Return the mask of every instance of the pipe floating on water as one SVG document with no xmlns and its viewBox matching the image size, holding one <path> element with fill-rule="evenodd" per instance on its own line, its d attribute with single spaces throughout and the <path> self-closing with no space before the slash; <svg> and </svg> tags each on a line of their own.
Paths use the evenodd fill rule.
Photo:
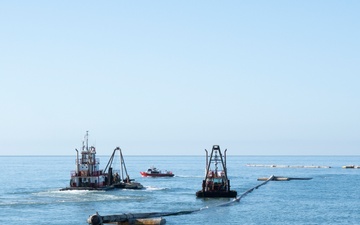
<svg viewBox="0 0 360 225">
<path fill-rule="evenodd" d="M 137 219 L 133 221 L 123 222 L 118 222 L 114 224 L 121 225 L 164 225 L 166 222 L 166 220 L 162 218 L 153 218 L 149 219 Z"/>
<path fill-rule="evenodd" d="M 360 166 L 352 165 L 345 165 L 347 166 L 342 166 L 343 169 L 360 169 Z"/>
<path fill-rule="evenodd" d="M 257 189 L 262 186 L 266 184 L 270 181 L 275 177 L 272 175 L 264 181 L 254 187 L 249 189 L 239 196 L 227 202 L 216 205 L 210 207 L 208 206 L 198 209 L 192 210 L 188 210 L 173 212 L 162 212 L 140 213 L 131 213 L 115 215 L 101 216 L 97 213 L 91 216 L 87 220 L 88 224 L 97 225 L 103 225 L 104 223 L 121 224 L 138 224 L 151 225 L 149 224 L 156 225 L 162 225 L 166 223 L 167 220 L 160 218 L 166 216 L 171 216 L 189 214 L 209 209 L 216 207 L 231 205 L 235 202 L 239 202 L 242 198 L 255 189 Z"/>
<path fill-rule="evenodd" d="M 162 214 L 160 213 L 137 213 L 131 214 L 133 213 L 114 215 L 101 216 L 97 213 L 88 218 L 87 221 L 89 224 L 96 225 L 102 225 L 108 223 L 116 224 L 121 225 L 133 225 L 137 224 L 148 225 L 162 225 L 166 223 L 166 220 L 160 217 L 161 218 L 153 218 L 156 217 Z"/>
<path fill-rule="evenodd" d="M 251 167 L 264 167 L 281 168 L 331 168 L 331 166 L 324 166 L 318 165 L 320 166 L 312 165 L 277 165 L 271 164 L 267 165 L 261 164 L 246 164 L 246 166 Z"/>
<path fill-rule="evenodd" d="M 313 178 L 302 178 L 286 177 L 282 177 L 272 176 L 274 177 L 270 180 L 275 181 L 283 181 L 298 180 L 310 180 Z M 263 177 L 261 177 L 256 180 L 261 181 L 265 181 L 269 179 L 270 178 Z"/>
<path fill-rule="evenodd" d="M 147 222 L 142 224 L 152 224 L 161 225 L 166 223 L 166 220 L 160 217 L 169 216 L 180 215 L 189 214 L 198 211 L 202 210 L 201 209 L 197 209 L 195 210 L 187 210 L 175 212 L 161 212 L 139 213 L 127 213 L 115 215 L 111 215 L 101 216 L 97 213 L 89 217 L 87 220 L 88 223 L 94 225 L 101 225 L 105 223 L 109 223 L 130 222 L 129 224 L 137 224 L 133 222 L 140 222 L 137 220 L 142 219 L 148 219 Z M 159 223 L 153 223 L 157 221 L 159 221 Z"/>
</svg>

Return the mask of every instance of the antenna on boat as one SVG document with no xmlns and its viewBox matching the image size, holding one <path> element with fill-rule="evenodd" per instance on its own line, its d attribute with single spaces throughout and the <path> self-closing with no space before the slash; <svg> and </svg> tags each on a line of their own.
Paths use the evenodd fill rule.
<svg viewBox="0 0 360 225">
<path fill-rule="evenodd" d="M 90 131 L 86 131 L 86 149 L 88 152 L 88 132 Z"/>
</svg>

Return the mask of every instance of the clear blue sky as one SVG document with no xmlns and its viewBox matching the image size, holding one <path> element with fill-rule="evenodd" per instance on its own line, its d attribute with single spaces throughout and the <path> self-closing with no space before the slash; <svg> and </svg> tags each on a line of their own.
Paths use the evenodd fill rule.
<svg viewBox="0 0 360 225">
<path fill-rule="evenodd" d="M 215 143 L 228 150 L 228 154 L 251 155 L 323 155 L 360 154 L 360 1 L 350 1 L 145 1 L 36 1 L 1 1 L 0 6 L 0 155 L 68 155 L 75 154 L 74 148 L 79 148 L 86 129 L 90 132 L 90 143 L 96 145 L 99 154 L 109 155 L 116 146 L 120 146 L 126 155 L 174 154 L 178 155 L 189 154 L 203 155 L 205 148 L 210 149 Z"/>
</svg>

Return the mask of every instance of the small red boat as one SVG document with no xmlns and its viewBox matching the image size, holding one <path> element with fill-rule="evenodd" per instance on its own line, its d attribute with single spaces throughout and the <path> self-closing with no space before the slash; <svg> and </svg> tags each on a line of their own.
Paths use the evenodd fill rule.
<svg viewBox="0 0 360 225">
<path fill-rule="evenodd" d="M 167 170 L 163 171 L 159 170 L 158 169 L 154 167 L 150 167 L 147 171 L 143 171 L 139 173 L 144 177 L 172 177 L 175 175 L 170 171 L 165 171 Z"/>
</svg>

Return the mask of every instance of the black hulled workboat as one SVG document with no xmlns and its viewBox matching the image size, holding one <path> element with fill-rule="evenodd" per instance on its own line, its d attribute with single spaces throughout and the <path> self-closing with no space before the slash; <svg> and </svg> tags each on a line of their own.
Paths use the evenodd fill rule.
<svg viewBox="0 0 360 225">
<path fill-rule="evenodd" d="M 208 198 L 231 197 L 237 197 L 237 192 L 233 190 L 230 190 L 230 181 L 227 176 L 226 159 L 226 149 L 225 152 L 225 156 L 222 155 L 219 145 L 214 145 L 211 152 L 210 157 L 208 157 L 208 152 L 206 149 L 206 169 L 205 178 L 202 183 L 202 190 L 196 192 L 196 197 Z"/>
</svg>

